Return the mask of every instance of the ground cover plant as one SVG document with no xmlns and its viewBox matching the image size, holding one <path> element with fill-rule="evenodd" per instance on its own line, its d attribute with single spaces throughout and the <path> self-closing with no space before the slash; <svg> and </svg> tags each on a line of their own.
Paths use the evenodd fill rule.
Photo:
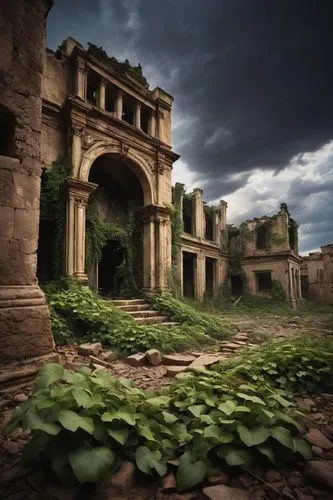
<svg viewBox="0 0 333 500">
<path fill-rule="evenodd" d="M 51 283 L 44 287 L 50 308 L 52 321 L 53 333 L 57 343 L 69 343 L 75 341 L 99 341 L 105 346 L 114 349 L 124 356 L 139 351 L 144 351 L 150 348 L 156 348 L 164 352 L 180 351 L 193 347 L 197 348 L 214 343 L 214 338 L 227 338 L 233 330 L 230 324 L 217 318 L 208 321 L 205 314 L 196 314 L 197 323 L 183 321 L 181 325 L 170 328 L 154 325 L 138 325 L 134 319 L 111 304 L 101 299 L 87 287 L 81 285 L 73 280 L 65 279 L 55 283 Z M 176 299 L 171 306 L 176 307 L 181 301 Z"/>
<path fill-rule="evenodd" d="M 161 294 L 156 295 L 151 298 L 155 308 L 159 310 L 161 313 L 165 313 L 171 316 L 172 320 L 190 325 L 196 325 L 204 328 L 205 332 L 206 333 L 218 339 L 232 335 L 235 331 L 235 327 L 221 317 L 215 314 L 208 313 L 172 295 L 171 293 L 166 292 Z"/>
<path fill-rule="evenodd" d="M 218 365 L 215 369 L 222 373 L 241 377 L 256 383 L 261 382 L 267 382 L 273 387 L 281 388 L 293 392 L 302 393 L 327 392 L 333 390 L 333 339 L 302 337 L 290 339 L 292 340 L 272 342 L 259 348 L 246 350 L 242 354 L 234 356 Z"/>
<path fill-rule="evenodd" d="M 177 475 L 177 486 L 180 491 L 196 485 L 209 475 L 226 467 L 248 467 L 253 462 L 267 461 L 275 463 L 294 457 L 311 458 L 311 448 L 298 436 L 301 427 L 298 421 L 301 414 L 283 391 L 272 389 L 266 384 L 245 384 L 239 379 L 212 371 L 189 375 L 186 379 L 177 383 L 160 395 L 133 387 L 127 379 L 116 380 L 106 372 L 93 372 L 85 366 L 73 373 L 66 371 L 59 364 L 48 364 L 41 369 L 36 379 L 31 397 L 15 408 L 12 419 L 4 430 L 8 434 L 18 426 L 32 430 L 32 437 L 23 452 L 23 459 L 27 461 L 38 456 L 42 459 L 42 464 L 55 472 L 59 479 L 66 483 L 98 483 L 114 474 L 124 460 L 131 460 L 143 474 L 163 476 L 167 470 L 167 461 L 176 457 L 180 459 Z"/>
</svg>

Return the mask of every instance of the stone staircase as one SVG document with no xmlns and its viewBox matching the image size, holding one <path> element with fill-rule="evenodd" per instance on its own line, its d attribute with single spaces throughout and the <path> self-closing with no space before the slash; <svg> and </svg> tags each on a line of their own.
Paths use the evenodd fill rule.
<svg viewBox="0 0 333 500">
<path fill-rule="evenodd" d="M 138 324 L 143 325 L 158 325 L 168 327 L 172 327 L 178 325 L 178 323 L 170 321 L 169 320 L 168 316 L 163 316 L 160 312 L 153 309 L 151 305 L 143 299 L 108 299 L 106 301 L 111 303 L 119 309 L 129 314 Z"/>
</svg>

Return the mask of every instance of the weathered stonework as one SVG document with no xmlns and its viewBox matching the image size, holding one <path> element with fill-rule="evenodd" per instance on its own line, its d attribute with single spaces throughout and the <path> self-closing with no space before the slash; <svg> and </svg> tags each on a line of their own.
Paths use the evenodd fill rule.
<svg viewBox="0 0 333 500">
<path fill-rule="evenodd" d="M 41 83 L 43 67 L 45 18 L 52 2 L 47 0 L 19 0 L 14 3 L 6 0 L 0 5 L 0 116 L 1 126 L 0 171 L 0 364 L 6 364 L 34 358 L 34 363 L 38 363 L 38 357 L 42 356 L 44 361 L 53 356 L 53 342 L 51 331 L 50 316 L 44 295 L 37 284 L 36 271 L 38 236 L 41 163 L 40 158 L 41 112 Z M 10 372 L 5 376 L 10 380 Z"/>
<path fill-rule="evenodd" d="M 321 252 L 310 253 L 308 256 L 303 257 L 303 261 L 301 270 L 302 290 L 304 297 L 308 298 L 323 304 L 333 304 L 333 244 L 328 244 L 321 247 Z"/>
</svg>

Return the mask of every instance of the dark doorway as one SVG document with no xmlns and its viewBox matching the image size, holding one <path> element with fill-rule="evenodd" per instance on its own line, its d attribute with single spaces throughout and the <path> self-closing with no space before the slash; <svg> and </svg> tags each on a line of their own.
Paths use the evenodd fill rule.
<svg viewBox="0 0 333 500">
<path fill-rule="evenodd" d="M 184 297 L 193 298 L 195 297 L 195 280 L 194 278 L 195 274 L 196 254 L 191 253 L 187 252 L 183 252 L 183 293 Z"/>
<path fill-rule="evenodd" d="M 99 289 L 103 296 L 116 297 L 120 295 L 123 280 L 123 276 L 121 271 L 121 267 L 124 262 L 125 255 L 124 254 L 124 249 L 118 240 L 109 240 L 104 248 L 102 252 L 102 258 L 98 265 Z"/>
<path fill-rule="evenodd" d="M 183 228 L 184 232 L 189 234 L 193 234 L 193 221 L 192 223 L 193 215 L 193 204 L 192 199 L 184 197 L 183 200 Z"/>
<path fill-rule="evenodd" d="M 268 230 L 267 226 L 264 224 L 260 226 L 259 226 L 256 231 L 256 245 L 257 249 L 266 249 L 268 245 Z"/>
<path fill-rule="evenodd" d="M 207 297 L 213 297 L 214 293 L 214 280 L 216 265 L 216 260 L 211 258 L 206 257 L 205 261 L 205 265 L 206 285 L 205 292 Z"/>
<path fill-rule="evenodd" d="M 242 295 L 243 293 L 243 284 L 242 279 L 240 275 L 232 275 L 230 279 L 231 281 L 231 294 L 238 297 Z"/>
<path fill-rule="evenodd" d="M 213 218 L 212 214 L 208 213 L 205 213 L 205 239 L 212 241 L 214 241 L 214 233 Z"/>
<path fill-rule="evenodd" d="M 48 220 L 40 220 L 39 229 L 39 236 L 37 254 L 37 276 L 39 283 L 44 283 L 53 279 L 54 279 L 53 265 L 54 261 L 55 225 L 54 221 Z"/>
<path fill-rule="evenodd" d="M 302 298 L 308 299 L 309 297 L 309 283 L 308 276 L 301 276 L 301 290 Z"/>
</svg>

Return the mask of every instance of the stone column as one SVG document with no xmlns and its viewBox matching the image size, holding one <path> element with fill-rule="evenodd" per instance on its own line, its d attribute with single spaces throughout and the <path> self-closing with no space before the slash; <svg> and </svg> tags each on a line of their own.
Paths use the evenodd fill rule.
<svg viewBox="0 0 333 500">
<path fill-rule="evenodd" d="M 156 134 L 156 115 L 155 110 L 151 110 L 150 115 L 150 117 L 148 125 L 148 134 L 155 138 Z"/>
<path fill-rule="evenodd" d="M 204 211 L 202 197 L 203 192 L 200 188 L 196 188 L 193 190 L 194 194 L 194 234 L 196 237 L 203 238 L 204 236 Z"/>
<path fill-rule="evenodd" d="M 201 252 L 197 255 L 196 272 L 196 280 L 195 298 L 198 300 L 202 300 L 205 290 L 206 277 L 205 268 L 205 257 Z"/>
<path fill-rule="evenodd" d="M 101 110 L 105 110 L 105 103 L 106 87 L 107 83 L 105 79 L 103 78 L 101 78 L 99 87 L 98 96 L 98 106 Z"/>
<path fill-rule="evenodd" d="M 158 109 L 157 110 L 157 138 L 161 141 L 165 140 L 164 139 L 164 133 L 163 112 Z"/>
<path fill-rule="evenodd" d="M 66 233 L 66 275 L 72 275 L 81 281 L 87 282 L 88 278 L 85 272 L 85 224 L 86 206 L 88 202 L 89 196 L 97 187 L 97 185 L 89 182 L 83 182 L 76 179 L 68 179 L 68 199 L 67 210 Z"/>
<path fill-rule="evenodd" d="M 21 377 L 33 376 L 42 362 L 58 359 L 53 350 L 50 316 L 44 295 L 38 285 L 36 273 L 39 221 L 40 187 L 41 164 L 40 159 L 41 113 L 42 107 L 41 90 L 44 50 L 44 33 L 47 13 L 52 4 L 46 0 L 16 0 L 14 9 L 12 0 L 2 0 L 0 12 L 0 105 L 2 142 L 0 155 L 0 364 L 3 368 L 0 383 L 8 385 L 17 384 L 23 381 Z"/>
<path fill-rule="evenodd" d="M 116 117 L 117 118 L 120 120 L 122 119 L 123 109 L 123 91 L 119 90 L 118 91 L 116 97 L 115 107 Z"/>
<path fill-rule="evenodd" d="M 158 289 L 163 290 L 167 288 L 167 264 L 168 266 L 167 257 L 167 249 L 166 232 L 166 228 L 167 220 L 164 218 L 158 218 L 156 225 L 157 235 L 158 263 L 157 276 L 158 280 L 157 281 L 157 285 Z"/>
<path fill-rule="evenodd" d="M 73 175 L 78 178 L 79 175 L 79 170 L 81 162 L 82 148 L 82 133 L 84 126 L 84 124 L 78 122 L 72 123 L 72 129 L 71 131 L 72 135 L 71 154 L 71 158 L 73 169 Z"/>
<path fill-rule="evenodd" d="M 148 292 L 154 290 L 156 285 L 155 262 L 155 255 L 156 251 L 155 246 L 155 225 L 153 217 L 149 216 L 143 219 L 143 246 L 144 250 L 143 259 L 143 286 L 144 290 Z"/>
<path fill-rule="evenodd" d="M 87 79 L 86 66 L 85 61 L 80 58 L 79 57 L 76 61 L 76 70 L 75 91 L 75 96 L 83 101 L 87 100 L 86 99 L 86 93 Z"/>
<path fill-rule="evenodd" d="M 141 103 L 137 101 L 136 100 L 135 107 L 135 111 L 134 124 L 136 128 L 141 129 Z"/>
<path fill-rule="evenodd" d="M 222 230 L 226 228 L 227 224 L 227 202 L 223 200 L 220 200 L 220 229 Z"/>
</svg>

